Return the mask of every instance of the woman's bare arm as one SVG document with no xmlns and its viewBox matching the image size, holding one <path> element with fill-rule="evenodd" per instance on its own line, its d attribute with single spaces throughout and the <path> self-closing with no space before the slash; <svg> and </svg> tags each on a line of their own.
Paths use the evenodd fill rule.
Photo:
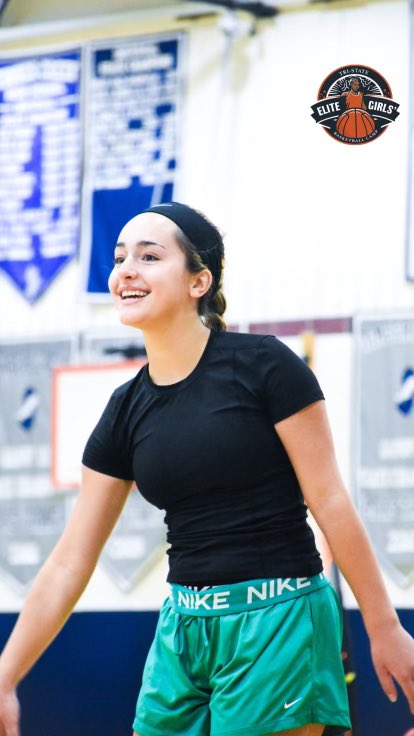
<svg viewBox="0 0 414 736">
<path fill-rule="evenodd" d="M 335 456 L 332 438 L 324 402 L 320 400 L 274 426 L 290 458 L 309 509 L 326 537 L 335 560 L 357 599 L 370 641 L 374 665 L 381 684 L 388 697 L 394 701 L 398 695 L 392 677 L 401 685 L 414 714 L 414 641 L 400 625 L 398 618 L 387 593 L 371 543 L 341 478 Z"/>
<path fill-rule="evenodd" d="M 0 692 L 14 689 L 62 628 L 91 577 L 102 549 L 126 502 L 132 483 L 107 476 L 84 467 L 82 487 L 72 515 L 60 539 L 36 577 L 10 638 L 0 658 Z M 1 720 L 1 706 L 0 702 L 0 724 Z"/>
</svg>

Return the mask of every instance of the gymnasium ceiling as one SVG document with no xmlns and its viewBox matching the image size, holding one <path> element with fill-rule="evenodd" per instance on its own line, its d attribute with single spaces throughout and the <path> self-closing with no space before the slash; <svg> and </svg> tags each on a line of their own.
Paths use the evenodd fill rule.
<svg viewBox="0 0 414 736">
<path fill-rule="evenodd" d="M 216 12 L 220 9 L 209 2 L 185 0 L 0 0 L 0 26 L 7 27 L 46 22 L 79 19 L 83 17 L 104 16 L 109 14 L 129 12 L 142 13 L 143 17 L 156 16 L 196 15 L 211 12 Z"/>
</svg>

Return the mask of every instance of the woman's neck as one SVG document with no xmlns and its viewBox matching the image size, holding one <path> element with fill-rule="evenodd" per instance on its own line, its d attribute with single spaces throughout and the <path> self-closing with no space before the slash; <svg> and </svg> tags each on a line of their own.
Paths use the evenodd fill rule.
<svg viewBox="0 0 414 736">
<path fill-rule="evenodd" d="M 155 384 L 164 385 L 175 383 L 187 377 L 194 369 L 198 363 L 203 353 L 210 335 L 210 331 L 198 317 L 186 323 L 182 322 L 175 327 L 170 327 L 164 331 L 144 332 L 144 339 L 149 365 L 149 374 Z"/>
</svg>

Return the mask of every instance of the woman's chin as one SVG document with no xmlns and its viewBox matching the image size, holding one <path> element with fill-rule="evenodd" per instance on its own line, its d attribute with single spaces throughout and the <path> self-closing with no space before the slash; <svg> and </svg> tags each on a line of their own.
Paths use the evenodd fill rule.
<svg viewBox="0 0 414 736">
<path fill-rule="evenodd" d="M 130 314 L 127 312 L 121 310 L 118 314 L 119 321 L 124 325 L 139 328 L 141 328 L 142 324 L 145 323 L 145 319 L 141 318 L 136 315 Z"/>
</svg>

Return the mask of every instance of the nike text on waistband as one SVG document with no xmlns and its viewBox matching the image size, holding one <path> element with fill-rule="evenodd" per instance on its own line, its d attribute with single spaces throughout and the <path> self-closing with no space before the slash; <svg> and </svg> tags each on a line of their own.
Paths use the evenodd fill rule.
<svg viewBox="0 0 414 736">
<path fill-rule="evenodd" d="M 178 613 L 198 616 L 223 615 L 261 608 L 307 594 L 328 584 L 329 582 L 323 573 L 311 577 L 264 579 L 252 580 L 233 584 L 226 586 L 216 586 L 206 591 L 193 591 L 183 586 L 175 584 L 170 585 L 171 592 L 170 599 L 173 610 Z"/>
</svg>

